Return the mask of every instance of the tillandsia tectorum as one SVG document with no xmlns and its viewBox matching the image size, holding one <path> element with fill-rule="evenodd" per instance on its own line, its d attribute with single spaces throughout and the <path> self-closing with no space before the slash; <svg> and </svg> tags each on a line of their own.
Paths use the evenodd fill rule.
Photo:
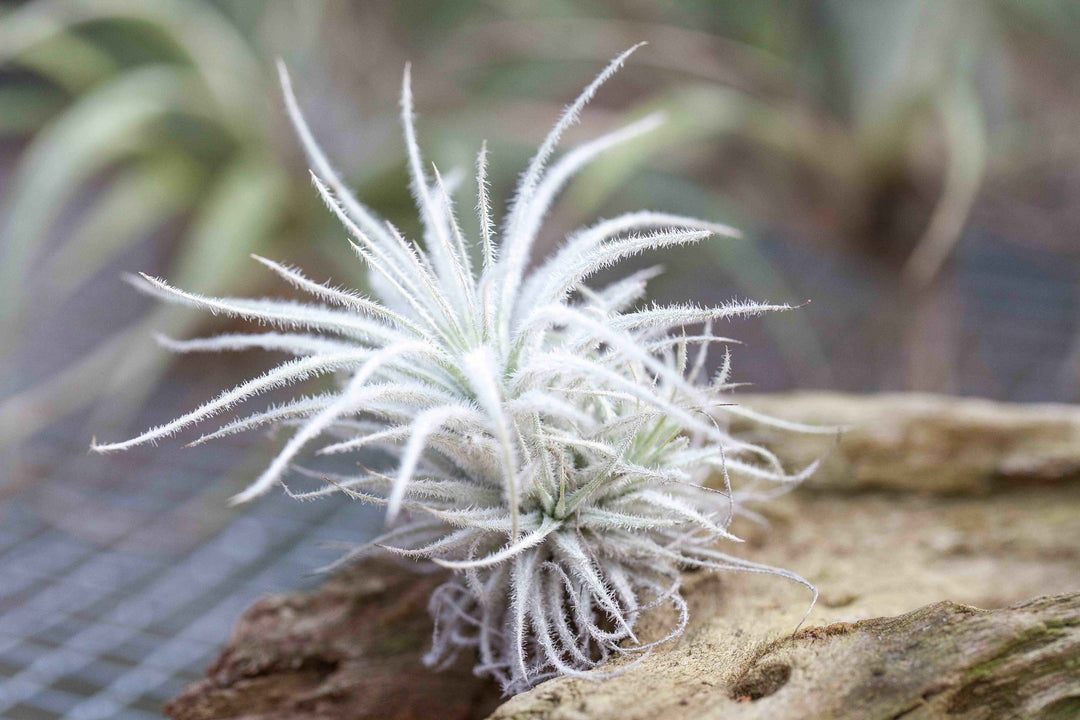
<svg viewBox="0 0 1080 720">
<path fill-rule="evenodd" d="M 736 414 L 798 430 L 808 429 L 762 418 L 730 402 L 729 353 L 712 379 L 703 377 L 710 347 L 732 341 L 714 334 L 714 322 L 789 307 L 741 301 L 717 307 L 640 305 L 653 267 L 595 289 L 584 284 L 594 273 L 641 252 L 738 234 L 725 225 L 660 212 L 634 211 L 582 228 L 533 270 L 528 269 L 532 247 L 547 210 L 568 180 L 597 155 L 652 129 L 660 120 L 654 115 L 578 146 L 549 163 L 563 132 L 636 46 L 614 59 L 564 112 L 521 176 L 505 218 L 496 230 L 486 179 L 486 148 L 481 147 L 476 168 L 479 239 L 469 243 L 456 218 L 450 189 L 435 167 L 425 168 L 415 137 L 409 69 L 403 77 L 401 109 L 412 189 L 423 226 L 423 245 L 409 241 L 352 196 L 314 140 L 281 67 L 286 106 L 313 169 L 314 187 L 351 236 L 352 250 L 369 267 L 374 298 L 311 281 L 295 268 L 255 258 L 318 303 L 201 297 L 145 275 L 137 284 L 162 299 L 264 323 L 273 331 L 161 342 L 178 352 L 263 349 L 295 356 L 175 420 L 127 441 L 93 446 L 103 453 L 156 441 L 221 413 L 261 393 L 317 375 L 336 374 L 341 380 L 336 391 L 305 397 L 233 420 L 195 443 L 271 424 L 295 426 L 295 432 L 266 469 L 236 500 L 250 500 L 279 485 L 289 472 L 321 479 L 323 485 L 296 498 L 338 493 L 387 507 L 388 531 L 345 558 L 380 550 L 445 566 L 454 572 L 429 600 L 436 627 L 426 663 L 441 667 L 466 649 L 477 656 L 476 672 L 496 677 L 507 693 L 519 692 L 550 676 L 587 672 L 615 656 L 642 657 L 655 642 L 640 641 L 633 628 L 644 610 L 660 605 L 673 606 L 677 620 L 667 639 L 678 636 L 687 622 L 687 605 L 680 594 L 680 569 L 701 568 L 773 573 L 807 584 L 793 573 L 731 556 L 714 549 L 719 540 L 737 541 L 727 528 L 744 504 L 798 481 L 814 468 L 788 475 L 773 453 L 728 434 L 726 417 Z M 364 469 L 354 476 L 327 476 L 296 465 L 303 452 L 320 442 L 317 455 L 383 447 L 395 461 L 386 473 Z M 708 477 L 724 478 L 723 488 L 706 487 Z"/>
</svg>

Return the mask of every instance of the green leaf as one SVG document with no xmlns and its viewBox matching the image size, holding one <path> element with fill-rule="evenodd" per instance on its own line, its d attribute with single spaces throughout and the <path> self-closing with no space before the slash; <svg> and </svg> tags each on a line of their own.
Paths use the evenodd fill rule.
<svg viewBox="0 0 1080 720">
<path fill-rule="evenodd" d="M 0 25 L 0 63 L 8 62 L 27 52 L 37 44 L 77 25 L 98 21 L 124 21 L 149 23 L 169 37 L 190 61 L 223 112 L 222 116 L 233 132 L 257 132 L 262 126 L 259 113 L 265 109 L 265 85 L 262 65 L 246 41 L 220 12 L 209 3 L 173 0 L 38 0 L 4 16 Z"/>
<path fill-rule="evenodd" d="M 45 87 L 14 84 L 6 87 L 0 87 L 0 137 L 22 136 L 35 132 L 65 106 L 66 99 L 60 91 Z"/>
<path fill-rule="evenodd" d="M 29 47 L 13 59 L 18 65 L 34 71 L 70 93 L 75 94 L 84 91 L 106 78 L 117 70 L 117 65 L 108 54 L 86 40 L 70 33 L 61 31 Z"/>
<path fill-rule="evenodd" d="M 5 240 L 0 249 L 0 327 L 3 331 L 3 344 L 12 342 L 16 333 L 28 267 L 35 244 L 40 243 L 58 212 L 82 184 L 104 168 L 133 153 L 145 149 L 145 128 L 167 112 L 179 108 L 192 113 L 200 106 L 198 90 L 193 84 L 190 73 L 176 68 L 153 66 L 127 73 L 82 97 L 62 116 L 38 134 L 22 157 L 14 173 L 3 202 L 3 222 L 0 231 Z"/>
<path fill-rule="evenodd" d="M 62 245 L 48 258 L 39 274 L 41 284 L 51 304 L 58 304 L 90 277 L 102 269 L 114 255 L 128 246 L 144 239 L 150 232 L 184 212 L 195 199 L 206 174 L 202 166 L 181 154 L 171 153 L 135 165 L 122 173 L 97 200 L 94 206 L 81 218 L 77 227 Z"/>
</svg>

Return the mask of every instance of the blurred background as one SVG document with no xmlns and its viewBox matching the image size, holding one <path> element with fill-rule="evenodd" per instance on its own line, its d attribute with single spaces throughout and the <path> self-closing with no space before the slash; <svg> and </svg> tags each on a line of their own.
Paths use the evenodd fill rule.
<svg viewBox="0 0 1080 720">
<path fill-rule="evenodd" d="M 402 66 L 411 59 L 422 147 L 442 167 L 470 168 L 482 138 L 490 143 L 495 204 L 503 208 L 514 179 L 562 108 L 617 53 L 642 39 L 650 43 L 601 91 L 564 146 L 659 108 L 670 116 L 664 127 L 608 156 L 572 183 L 540 238 L 542 250 L 593 218 L 646 207 L 709 218 L 741 227 L 746 237 L 666 254 L 653 297 L 721 302 L 734 296 L 806 304 L 797 311 L 739 323 L 735 374 L 758 390 L 932 391 L 1019 401 L 1076 402 L 1080 389 L 1080 5 L 1072 0 L 711 1 L 557 0 L 535 5 L 511 0 L 324 2 L 316 0 L 36 0 L 0 4 L 0 677 L 0 716 L 8 718 L 156 717 L 162 700 L 199 675 L 241 610 L 259 595 L 311 586 L 311 570 L 336 557 L 324 542 L 363 540 L 379 526 L 378 514 L 336 500 L 299 505 L 277 496 L 235 509 L 225 501 L 261 467 L 276 446 L 260 435 L 185 451 L 180 440 L 107 458 L 87 455 L 91 436 L 113 439 L 170 419 L 274 360 L 256 355 L 172 358 L 155 344 L 153 332 L 189 337 L 229 323 L 149 301 L 120 281 L 123 272 L 144 271 L 204 294 L 283 294 L 249 252 L 301 266 L 309 276 L 364 287 L 364 273 L 310 186 L 303 158 L 284 116 L 272 61 L 284 58 L 314 133 L 363 200 L 415 237 L 396 108 Z M 468 181 L 458 204 L 472 207 Z"/>
</svg>

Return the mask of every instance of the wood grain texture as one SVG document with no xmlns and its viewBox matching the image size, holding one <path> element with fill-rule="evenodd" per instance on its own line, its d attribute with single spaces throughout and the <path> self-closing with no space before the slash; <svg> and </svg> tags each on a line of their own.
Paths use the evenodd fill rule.
<svg viewBox="0 0 1080 720">
<path fill-rule="evenodd" d="M 329 718 L 411 720 L 433 718 L 460 720 L 485 716 L 499 703 L 498 689 L 472 675 L 470 658 L 438 674 L 424 667 L 420 658 L 431 636 L 431 623 L 426 611 L 428 597 L 440 578 L 433 576 L 419 576 L 395 563 L 371 561 L 334 576 L 315 593 L 268 596 L 244 612 L 224 650 L 201 682 L 192 685 L 165 707 L 165 715 L 176 720 L 202 720 L 208 718 L 243 718 L 247 720 L 321 720 Z"/>
</svg>

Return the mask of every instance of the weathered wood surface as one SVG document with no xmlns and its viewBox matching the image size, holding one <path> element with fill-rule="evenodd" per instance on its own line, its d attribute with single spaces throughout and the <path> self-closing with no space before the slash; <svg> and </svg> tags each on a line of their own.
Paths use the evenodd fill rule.
<svg viewBox="0 0 1080 720">
<path fill-rule="evenodd" d="M 678 652 L 661 666 L 655 680 L 643 675 L 590 688 L 587 684 L 559 681 L 508 701 L 492 716 L 492 720 L 615 718 L 688 718 L 876 720 L 948 718 L 956 720 L 1076 719 L 1080 713 L 1080 593 L 1038 598 L 1007 609 L 987 611 L 945 600 L 899 616 L 808 628 L 738 655 L 738 663 L 727 662 L 732 640 L 700 651 Z M 678 664 L 695 668 L 693 675 Z"/>
<path fill-rule="evenodd" d="M 773 446 L 796 467 L 812 462 L 827 452 L 822 468 L 806 482 L 809 488 L 848 490 L 908 490 L 941 493 L 972 493 L 1080 479 L 1080 407 L 1060 404 L 1007 404 L 980 399 L 913 393 L 856 395 L 822 392 L 742 396 L 739 402 L 766 414 L 812 424 L 844 425 L 849 428 L 832 448 L 821 437 L 766 430 L 738 420 L 733 427 Z"/>
<path fill-rule="evenodd" d="M 680 640 L 658 648 L 646 661 L 608 680 L 559 678 L 505 702 L 491 716 L 500 720 L 612 718 L 967 718 L 1080 718 L 1080 421 L 1080 410 L 1061 406 L 1016 406 L 919 396 L 852 397 L 817 394 L 755 398 L 753 406 L 790 419 L 855 425 L 840 441 L 814 482 L 765 508 L 769 528 L 744 523 L 742 555 L 795 570 L 815 582 L 822 598 L 798 634 L 792 635 L 810 599 L 805 589 L 775 578 L 749 575 L 687 574 L 684 591 L 691 605 L 691 625 Z M 423 669 L 419 660 L 431 628 L 423 609 L 434 579 L 382 565 L 359 567 L 332 580 L 317 593 L 265 599 L 249 610 L 207 679 L 189 689 L 167 708 L 173 718 L 457 718 L 484 717 L 498 702 L 492 687 L 468 674 L 468 662 L 440 676 Z M 765 437 L 781 455 L 797 464 L 830 448 L 831 438 Z M 642 634 L 658 633 L 667 618 L 648 617 Z"/>
<path fill-rule="evenodd" d="M 316 593 L 268 596 L 246 610 L 217 661 L 208 670 L 205 680 L 190 686 L 166 706 L 164 714 L 177 720 L 203 720 L 209 718 L 238 718 L 266 720 L 322 720 L 328 718 L 408 720 L 424 718 L 455 720 L 483 717 L 499 703 L 499 689 L 474 677 L 467 661 L 439 674 L 424 668 L 420 659 L 431 636 L 431 623 L 426 613 L 427 597 L 440 579 L 432 575 L 420 576 L 391 562 L 370 562 L 332 577 Z"/>
</svg>

